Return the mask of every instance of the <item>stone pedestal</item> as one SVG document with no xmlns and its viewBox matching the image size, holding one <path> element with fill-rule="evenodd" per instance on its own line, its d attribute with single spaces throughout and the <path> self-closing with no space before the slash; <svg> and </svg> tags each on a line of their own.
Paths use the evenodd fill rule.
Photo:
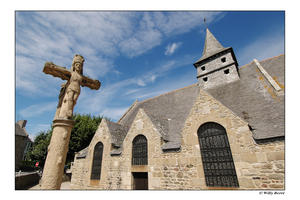
<svg viewBox="0 0 300 200">
<path fill-rule="evenodd" d="M 65 162 L 68 149 L 71 132 L 74 125 L 74 121 L 66 119 L 58 119 L 53 120 L 53 130 L 51 139 L 50 143 L 48 147 L 48 152 L 45 164 L 41 181 L 41 189 L 48 189 L 48 190 L 52 189 L 56 190 L 60 189 L 63 175 Z"/>
</svg>

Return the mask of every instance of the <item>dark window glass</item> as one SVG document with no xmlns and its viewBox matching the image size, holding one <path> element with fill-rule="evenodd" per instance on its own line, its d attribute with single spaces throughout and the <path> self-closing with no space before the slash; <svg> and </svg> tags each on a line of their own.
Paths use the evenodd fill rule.
<svg viewBox="0 0 300 200">
<path fill-rule="evenodd" d="M 209 122 L 200 126 L 198 130 L 198 137 L 202 159 L 205 177 L 206 185 L 210 187 L 239 187 L 238 181 L 232 156 L 230 147 L 226 131 L 224 127 L 216 123 Z"/>
<path fill-rule="evenodd" d="M 132 152 L 132 165 L 146 165 L 148 164 L 147 159 L 147 141 L 146 137 L 142 135 L 139 135 L 135 137 L 133 141 Z"/>
<path fill-rule="evenodd" d="M 101 168 L 102 162 L 103 148 L 103 144 L 100 142 L 98 142 L 95 147 L 94 149 L 93 160 L 92 168 L 91 179 L 94 180 L 99 180 L 101 176 Z"/>
<path fill-rule="evenodd" d="M 202 66 L 201 69 L 203 72 L 205 70 L 205 66 Z"/>
<path fill-rule="evenodd" d="M 208 78 L 209 77 L 206 77 L 202 79 L 204 80 L 202 81 L 207 82 Z"/>
<path fill-rule="evenodd" d="M 222 57 L 224 58 L 221 58 L 221 60 L 223 63 L 226 62 L 226 57 Z"/>
<path fill-rule="evenodd" d="M 224 70 L 224 74 L 229 74 L 229 69 L 225 69 L 227 70 Z"/>
</svg>

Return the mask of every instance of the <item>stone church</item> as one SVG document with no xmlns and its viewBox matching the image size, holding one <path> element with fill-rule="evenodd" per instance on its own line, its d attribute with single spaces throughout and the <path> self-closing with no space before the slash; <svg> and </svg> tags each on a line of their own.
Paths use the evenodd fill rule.
<svg viewBox="0 0 300 200">
<path fill-rule="evenodd" d="M 103 119 L 96 132 L 89 146 L 75 154 L 72 170 L 71 189 L 125 190 L 140 189 L 159 190 L 204 190 L 229 189 L 233 190 L 266 189 L 284 189 L 285 182 L 284 155 L 285 116 L 284 74 L 285 56 L 281 55 L 261 61 L 256 60 L 242 67 L 238 67 L 238 62 L 231 47 L 224 48 L 207 28 L 203 56 L 193 64 L 197 71 L 198 83 L 142 101 L 135 101 L 117 122 L 113 122 Z"/>
</svg>

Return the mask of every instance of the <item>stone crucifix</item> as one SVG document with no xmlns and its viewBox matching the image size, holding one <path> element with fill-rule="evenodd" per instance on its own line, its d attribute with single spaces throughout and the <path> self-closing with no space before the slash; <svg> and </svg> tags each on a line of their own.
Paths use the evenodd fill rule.
<svg viewBox="0 0 300 200">
<path fill-rule="evenodd" d="M 41 181 L 41 189 L 60 189 L 64 168 L 65 163 L 67 154 L 71 131 L 74 125 L 74 121 L 71 119 L 73 114 L 74 107 L 76 103 L 80 93 L 80 86 L 85 86 L 97 90 L 99 89 L 101 84 L 98 80 L 94 80 L 87 77 L 83 75 L 83 68 L 84 58 L 80 55 L 76 54 L 73 59 L 72 65 L 70 71 L 63 67 L 58 66 L 50 62 L 46 62 L 43 71 L 44 73 L 49 74 L 68 81 L 62 85 L 59 96 L 59 101 L 56 112 L 53 122 L 53 128 L 52 135 L 50 143 L 48 147 L 48 152 L 45 164 Z"/>
<path fill-rule="evenodd" d="M 94 80 L 87 77 L 83 76 L 83 66 L 84 58 L 80 55 L 76 54 L 73 59 L 72 65 L 71 67 L 71 71 L 67 70 L 66 68 L 62 67 L 56 65 L 51 62 L 46 62 L 43 71 L 44 73 L 52 75 L 55 77 L 59 77 L 64 80 L 68 81 L 62 85 L 59 97 L 59 101 L 55 118 L 60 118 L 71 119 L 73 112 L 74 107 L 77 101 L 78 97 L 80 93 L 80 86 L 85 86 L 97 90 L 99 89 L 101 84 L 98 80 Z"/>
</svg>

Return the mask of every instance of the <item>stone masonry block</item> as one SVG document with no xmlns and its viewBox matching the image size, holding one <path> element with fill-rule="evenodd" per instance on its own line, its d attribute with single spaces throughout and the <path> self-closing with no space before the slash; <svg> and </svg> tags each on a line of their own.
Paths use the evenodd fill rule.
<svg viewBox="0 0 300 200">
<path fill-rule="evenodd" d="M 266 162 L 267 161 L 267 157 L 265 153 L 261 152 L 257 153 L 256 152 L 257 161 L 260 162 Z"/>
<path fill-rule="evenodd" d="M 256 163 L 257 162 L 257 158 L 255 153 L 243 153 L 242 152 L 241 157 L 243 160 L 244 161 L 250 163 Z"/>
<path fill-rule="evenodd" d="M 267 157 L 268 161 L 280 160 L 284 160 L 284 152 L 282 151 L 280 152 L 273 152 L 267 153 Z"/>
<path fill-rule="evenodd" d="M 254 184 L 252 180 L 253 179 L 248 178 L 250 179 L 246 178 L 239 178 L 239 184 L 241 189 L 248 189 L 255 188 Z"/>
</svg>

